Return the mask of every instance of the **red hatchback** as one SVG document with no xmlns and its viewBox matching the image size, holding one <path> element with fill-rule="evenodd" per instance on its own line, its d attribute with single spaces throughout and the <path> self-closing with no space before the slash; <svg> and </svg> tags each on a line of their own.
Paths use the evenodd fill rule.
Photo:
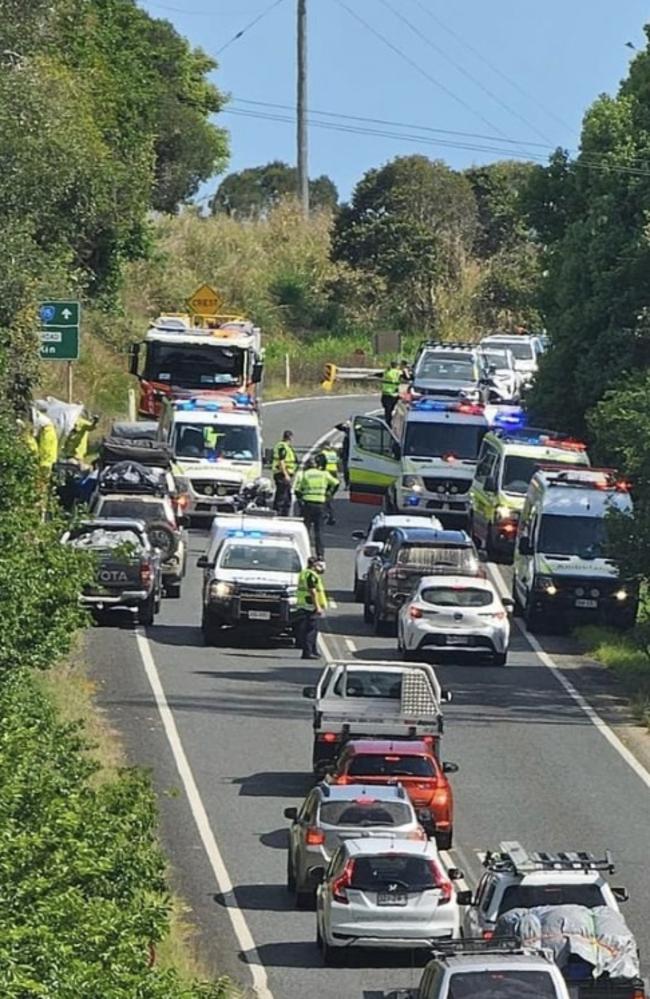
<svg viewBox="0 0 650 999">
<path fill-rule="evenodd" d="M 419 820 L 430 835 L 435 835 L 438 847 L 445 850 L 451 848 L 453 836 L 453 796 L 451 786 L 446 775 L 458 771 L 458 766 L 453 763 L 440 763 L 434 754 L 433 747 L 430 741 L 420 740 L 409 741 L 353 740 L 344 745 L 330 777 L 331 782 L 337 784 L 389 784 L 400 783 L 409 795 Z"/>
</svg>

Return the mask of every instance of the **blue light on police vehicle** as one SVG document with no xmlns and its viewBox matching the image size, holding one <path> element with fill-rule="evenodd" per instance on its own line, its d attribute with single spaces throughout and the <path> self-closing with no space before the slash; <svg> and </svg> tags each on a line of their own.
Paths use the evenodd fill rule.
<svg viewBox="0 0 650 999">
<path fill-rule="evenodd" d="M 416 496 L 407 497 L 406 504 L 413 507 L 418 506 L 420 502 L 420 498 Z"/>
<path fill-rule="evenodd" d="M 423 398 L 415 401 L 412 405 L 412 409 L 419 411 L 434 411 L 441 412 L 449 410 L 449 404 L 447 403 L 427 398 Z"/>
</svg>

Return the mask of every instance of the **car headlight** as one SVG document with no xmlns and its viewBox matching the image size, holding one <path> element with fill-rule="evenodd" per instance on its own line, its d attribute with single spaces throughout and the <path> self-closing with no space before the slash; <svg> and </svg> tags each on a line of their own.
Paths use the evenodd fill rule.
<svg viewBox="0 0 650 999">
<path fill-rule="evenodd" d="M 233 584 L 222 581 L 213 581 L 210 585 L 209 593 L 211 599 L 226 599 L 232 595 L 234 589 Z"/>
<path fill-rule="evenodd" d="M 420 492 L 423 488 L 423 484 L 421 478 L 415 475 L 403 475 L 401 480 L 403 488 L 409 489 L 415 492 Z"/>
<path fill-rule="evenodd" d="M 557 594 L 558 590 L 551 575 L 538 575 L 535 577 L 534 588 L 545 593 L 549 596 L 553 596 Z"/>
<path fill-rule="evenodd" d="M 625 601 L 628 597 L 628 593 L 626 589 L 622 588 L 615 592 L 614 596 L 617 601 L 621 602 Z"/>
</svg>

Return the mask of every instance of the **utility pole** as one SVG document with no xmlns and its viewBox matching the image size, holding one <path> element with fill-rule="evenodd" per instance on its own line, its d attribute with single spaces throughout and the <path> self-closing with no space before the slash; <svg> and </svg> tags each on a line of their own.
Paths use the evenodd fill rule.
<svg viewBox="0 0 650 999">
<path fill-rule="evenodd" d="M 298 196 L 304 216 L 308 216 L 309 212 L 308 134 L 307 117 L 307 0 L 297 0 L 297 156 Z"/>
</svg>

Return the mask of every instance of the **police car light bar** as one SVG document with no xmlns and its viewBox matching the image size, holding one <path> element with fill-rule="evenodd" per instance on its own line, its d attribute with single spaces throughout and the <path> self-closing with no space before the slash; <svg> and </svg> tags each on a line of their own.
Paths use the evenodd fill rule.
<svg viewBox="0 0 650 999">
<path fill-rule="evenodd" d="M 577 452 L 585 452 L 587 447 L 584 442 L 564 436 L 558 432 L 549 430 L 531 427 L 526 427 L 522 425 L 520 429 L 497 428 L 495 432 L 503 441 L 536 446 L 543 446 Z M 494 421 L 500 423 L 507 422 L 496 417 Z M 577 466 L 581 469 L 586 466 Z"/>
<path fill-rule="evenodd" d="M 485 415 L 485 407 L 481 404 L 477 403 L 455 402 L 446 402 L 439 400 L 435 400 L 428 397 L 422 397 L 410 401 L 410 408 L 414 411 L 441 412 L 456 412 L 468 415 Z"/>
<path fill-rule="evenodd" d="M 226 397 L 220 400 L 197 397 L 180 400 L 173 400 L 172 404 L 175 410 L 179 412 L 188 411 L 223 412 L 234 411 L 251 411 L 255 409 L 255 401 L 251 396 L 242 393 L 231 397 Z"/>
</svg>

